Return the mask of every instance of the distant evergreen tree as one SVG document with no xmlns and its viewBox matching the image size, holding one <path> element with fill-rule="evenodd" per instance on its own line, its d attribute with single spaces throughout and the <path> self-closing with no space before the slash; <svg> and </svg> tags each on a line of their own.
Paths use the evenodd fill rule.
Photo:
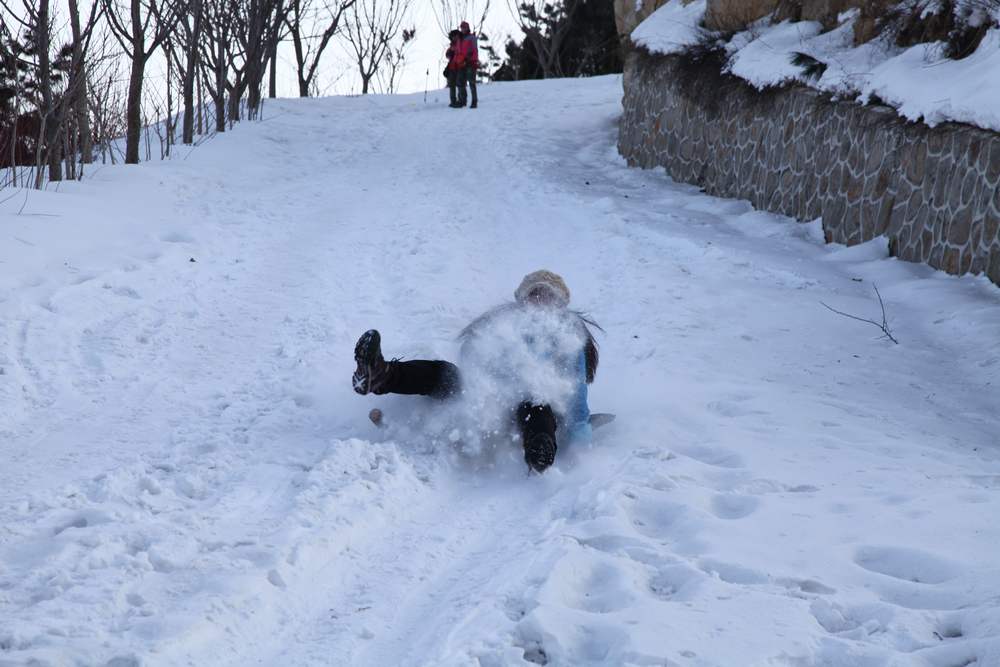
<svg viewBox="0 0 1000 667">
<path fill-rule="evenodd" d="M 8 122 L 13 110 L 13 101 L 17 89 L 16 84 L 18 76 L 18 65 L 16 55 L 18 46 L 4 26 L 0 26 L 0 118 Z"/>
<path fill-rule="evenodd" d="M 38 41 L 33 30 L 26 30 L 19 36 L 14 35 L 4 26 L 0 26 L 0 167 L 10 166 L 12 160 L 21 165 L 34 164 L 42 117 L 42 89 L 37 64 Z M 61 104 L 64 86 L 72 65 L 72 45 L 65 45 L 51 56 L 50 86 L 54 95 L 52 107 Z"/>
<path fill-rule="evenodd" d="M 613 3 L 608 0 L 555 0 L 551 2 L 520 2 L 518 6 L 519 16 L 524 35 L 520 42 L 510 39 L 505 46 L 506 57 L 501 65 L 491 76 L 492 80 L 504 81 L 558 77 L 594 76 L 621 72 L 623 67 L 621 49 L 615 23 Z"/>
</svg>

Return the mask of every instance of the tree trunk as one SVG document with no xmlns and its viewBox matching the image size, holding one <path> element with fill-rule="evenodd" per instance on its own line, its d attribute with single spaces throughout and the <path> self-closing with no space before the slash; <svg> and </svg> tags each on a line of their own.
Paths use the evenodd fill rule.
<svg viewBox="0 0 1000 667">
<path fill-rule="evenodd" d="M 138 164 L 142 125 L 141 118 L 141 102 L 144 68 L 145 62 L 137 47 L 132 60 L 130 77 L 127 96 L 126 120 L 127 124 L 126 133 L 126 145 L 125 164 Z"/>
<path fill-rule="evenodd" d="M 18 183 L 17 162 L 17 157 L 18 125 L 17 121 L 20 106 L 18 97 L 16 95 L 12 107 L 12 115 L 10 153 L 11 183 L 12 187 L 17 187 Z"/>
<path fill-rule="evenodd" d="M 304 50 L 301 35 L 301 26 L 299 17 L 296 15 L 296 23 L 292 32 L 293 49 L 296 62 L 296 73 L 300 97 L 309 97 L 308 83 L 305 79 L 305 73 L 306 67 Z"/>
<path fill-rule="evenodd" d="M 191 35 L 186 56 L 186 68 L 183 81 L 183 97 L 184 111 L 182 131 L 182 142 L 186 145 L 193 144 L 195 113 L 194 96 L 195 76 L 199 66 L 199 48 L 202 18 L 202 0 L 192 0 L 191 10 L 194 15 Z"/>
<path fill-rule="evenodd" d="M 39 0 L 37 16 L 36 36 L 39 65 L 39 85 L 42 96 L 43 113 L 46 119 L 44 141 L 50 181 L 62 181 L 62 169 L 59 137 L 60 121 L 54 103 L 52 91 L 52 73 L 50 57 L 49 0 Z"/>
<path fill-rule="evenodd" d="M 256 119 L 259 113 L 261 98 L 261 87 L 263 79 L 263 64 L 258 60 L 256 61 L 247 63 L 246 71 L 247 75 L 245 88 L 247 92 L 248 110 L 248 118 L 252 119 Z"/>
<path fill-rule="evenodd" d="M 218 56 L 217 65 L 215 69 L 215 89 L 217 94 L 214 98 L 215 108 L 216 132 L 225 132 L 226 128 L 226 107 L 225 103 L 226 87 L 226 74 L 225 69 L 224 56 L 221 45 Z"/>
<path fill-rule="evenodd" d="M 126 147 L 125 164 L 138 164 L 142 125 L 142 117 L 141 102 L 144 71 L 146 60 L 144 41 L 144 28 L 141 16 L 141 0 L 131 0 L 132 58 L 130 77 L 127 97 L 126 120 Z"/>
<path fill-rule="evenodd" d="M 169 52 L 166 59 L 167 63 L 166 88 L 166 114 L 165 123 L 166 151 L 164 156 L 162 145 L 161 148 L 161 160 L 170 156 L 170 149 L 174 126 L 172 115 L 173 108 L 172 99 L 172 88 L 171 84 L 172 78 L 172 60 Z"/>
<path fill-rule="evenodd" d="M 86 71 L 83 54 L 82 38 L 77 0 L 68 0 L 73 41 L 73 52 L 72 56 L 73 72 L 71 76 L 74 114 L 79 135 L 80 162 L 84 164 L 89 164 L 93 162 L 93 140 L 88 109 L 88 93 Z"/>
<path fill-rule="evenodd" d="M 197 89 L 197 125 L 196 129 L 199 136 L 204 133 L 203 116 L 203 108 L 204 104 L 203 99 L 203 86 L 202 75 L 200 68 L 196 71 L 197 81 L 196 87 Z"/>
<path fill-rule="evenodd" d="M 272 99 L 276 98 L 276 85 L 277 53 L 277 42 L 272 44 L 272 45 L 269 57 L 270 62 L 269 75 L 268 97 Z"/>
<path fill-rule="evenodd" d="M 46 124 L 47 116 L 40 110 L 38 110 L 39 122 L 39 130 L 35 147 L 34 174 L 35 189 L 41 189 L 43 182 L 43 173 L 42 164 L 44 141 L 46 130 Z"/>
<path fill-rule="evenodd" d="M 238 82 L 238 83 L 228 90 L 229 95 L 228 102 L 228 120 L 235 123 L 240 121 L 240 104 L 242 97 L 242 90 L 243 86 Z"/>
<path fill-rule="evenodd" d="M 194 79 L 194 65 L 189 59 L 188 64 L 188 69 L 185 71 L 183 85 L 183 98 L 184 110 L 182 124 L 182 143 L 187 145 L 193 144 L 195 124 Z"/>
</svg>

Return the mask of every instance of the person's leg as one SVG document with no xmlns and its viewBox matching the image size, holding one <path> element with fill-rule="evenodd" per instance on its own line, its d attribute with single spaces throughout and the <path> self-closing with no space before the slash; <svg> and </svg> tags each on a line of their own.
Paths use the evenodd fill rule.
<svg viewBox="0 0 1000 667">
<path fill-rule="evenodd" d="M 380 394 L 392 393 L 425 395 L 440 398 L 446 398 L 460 391 L 460 376 L 457 367 L 447 361 L 428 361 L 420 360 L 404 362 L 396 360 L 386 362 L 381 352 L 380 343 L 380 335 L 377 330 L 369 330 L 360 337 L 355 348 L 355 357 L 357 368 L 352 379 L 354 388 L 357 393 L 364 395 L 369 393 Z"/>
<path fill-rule="evenodd" d="M 445 361 L 412 360 L 414 361 L 392 361 L 387 363 L 388 377 L 381 390 L 373 393 L 388 393 L 431 396 L 437 398 L 447 398 L 457 393 L 460 389 L 460 378 L 458 368 L 452 363 Z"/>
<path fill-rule="evenodd" d="M 542 472 L 554 463 L 557 448 L 555 436 L 557 425 L 557 420 L 550 406 L 546 405 L 536 405 L 526 402 L 520 405 L 517 410 L 517 419 L 523 442 L 526 463 L 535 471 Z"/>
<path fill-rule="evenodd" d="M 456 71 L 456 82 L 458 89 L 458 106 L 464 107 L 467 103 L 466 79 L 465 68 L 462 68 Z"/>
<path fill-rule="evenodd" d="M 476 77 L 476 73 L 474 68 L 470 67 L 466 69 L 466 78 L 467 78 L 471 95 L 471 101 L 470 108 L 477 108 L 478 104 Z"/>
<path fill-rule="evenodd" d="M 457 91 L 456 80 L 457 74 L 456 70 L 450 69 L 447 72 L 447 79 L 450 97 L 450 106 L 457 106 Z"/>
</svg>

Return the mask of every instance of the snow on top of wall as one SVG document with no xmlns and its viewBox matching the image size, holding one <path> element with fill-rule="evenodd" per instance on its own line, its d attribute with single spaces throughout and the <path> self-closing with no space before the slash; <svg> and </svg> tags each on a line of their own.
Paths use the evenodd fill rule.
<svg viewBox="0 0 1000 667">
<path fill-rule="evenodd" d="M 682 52 L 687 46 L 698 42 L 704 30 L 700 27 L 705 14 L 707 0 L 698 0 L 685 4 L 680 0 L 671 0 L 658 9 L 639 25 L 631 34 L 631 38 L 634 43 L 654 53 L 670 54 Z"/>
<path fill-rule="evenodd" d="M 730 56 L 730 72 L 746 80 L 758 88 L 762 88 L 801 79 L 802 68 L 794 65 L 790 54 L 801 49 L 802 42 L 818 35 L 822 26 L 817 22 L 790 22 L 786 21 L 774 26 L 768 26 L 766 37 L 754 38 L 754 33 L 748 32 L 739 33 L 727 46 Z"/>
<path fill-rule="evenodd" d="M 1000 29 L 990 29 L 977 50 L 962 60 L 946 59 L 941 42 L 901 48 L 882 38 L 859 46 L 853 45 L 853 26 L 857 11 L 842 14 L 840 27 L 823 33 L 820 23 L 808 21 L 771 24 L 765 19 L 733 37 L 725 46 L 730 58 L 728 71 L 760 89 L 796 82 L 843 97 L 865 102 L 876 96 L 896 108 L 900 115 L 911 121 L 921 121 L 932 127 L 947 121 L 963 122 L 1000 132 Z M 632 40 L 654 53 L 678 53 L 703 38 L 704 32 L 698 25 L 704 14 L 705 1 L 685 5 L 679 0 L 672 0 L 635 29 Z M 795 53 L 803 53 L 825 64 L 827 69 L 818 77 L 806 77 L 801 67 L 791 64 Z"/>
<path fill-rule="evenodd" d="M 920 45 L 912 47 L 876 67 L 862 92 L 866 96 L 876 94 L 897 108 L 900 114 L 911 120 L 923 119 L 930 126 L 950 120 L 965 122 L 1000 132 L 1000 30 L 991 29 L 975 53 L 962 60 L 951 60 L 940 56 L 940 45 Z"/>
</svg>

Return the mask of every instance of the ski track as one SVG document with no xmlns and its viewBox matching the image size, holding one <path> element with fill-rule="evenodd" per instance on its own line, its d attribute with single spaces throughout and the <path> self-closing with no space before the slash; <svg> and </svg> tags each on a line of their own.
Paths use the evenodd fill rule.
<svg viewBox="0 0 1000 667">
<path fill-rule="evenodd" d="M 995 409 L 1000 295 L 983 278 L 956 279 L 886 258 L 884 240 L 849 248 L 822 245 L 818 223 L 801 225 L 623 166 L 614 149 L 621 79 L 484 86 L 478 112 L 448 110 L 438 90 L 428 106 L 417 96 L 268 102 L 263 123 L 246 124 L 172 161 L 135 168 L 109 167 L 52 192 L 0 205 L 0 231 L 17 247 L 0 260 L 0 665 L 555 665 L 1000 666 L 1000 570 L 995 561 L 1000 488 Z M 548 474 L 528 477 L 516 447 L 464 454 L 441 435 L 416 427 L 373 432 L 365 415 L 376 404 L 401 423 L 434 406 L 422 399 L 356 397 L 349 388 L 353 343 L 362 330 L 380 328 L 388 356 L 455 356 L 454 334 L 475 315 L 509 296 L 522 274 L 545 266 L 566 275 L 575 300 L 607 329 L 591 407 L 620 415 L 589 447 L 564 447 Z M 818 305 L 873 315 L 872 281 L 882 290 L 900 346 Z"/>
</svg>

